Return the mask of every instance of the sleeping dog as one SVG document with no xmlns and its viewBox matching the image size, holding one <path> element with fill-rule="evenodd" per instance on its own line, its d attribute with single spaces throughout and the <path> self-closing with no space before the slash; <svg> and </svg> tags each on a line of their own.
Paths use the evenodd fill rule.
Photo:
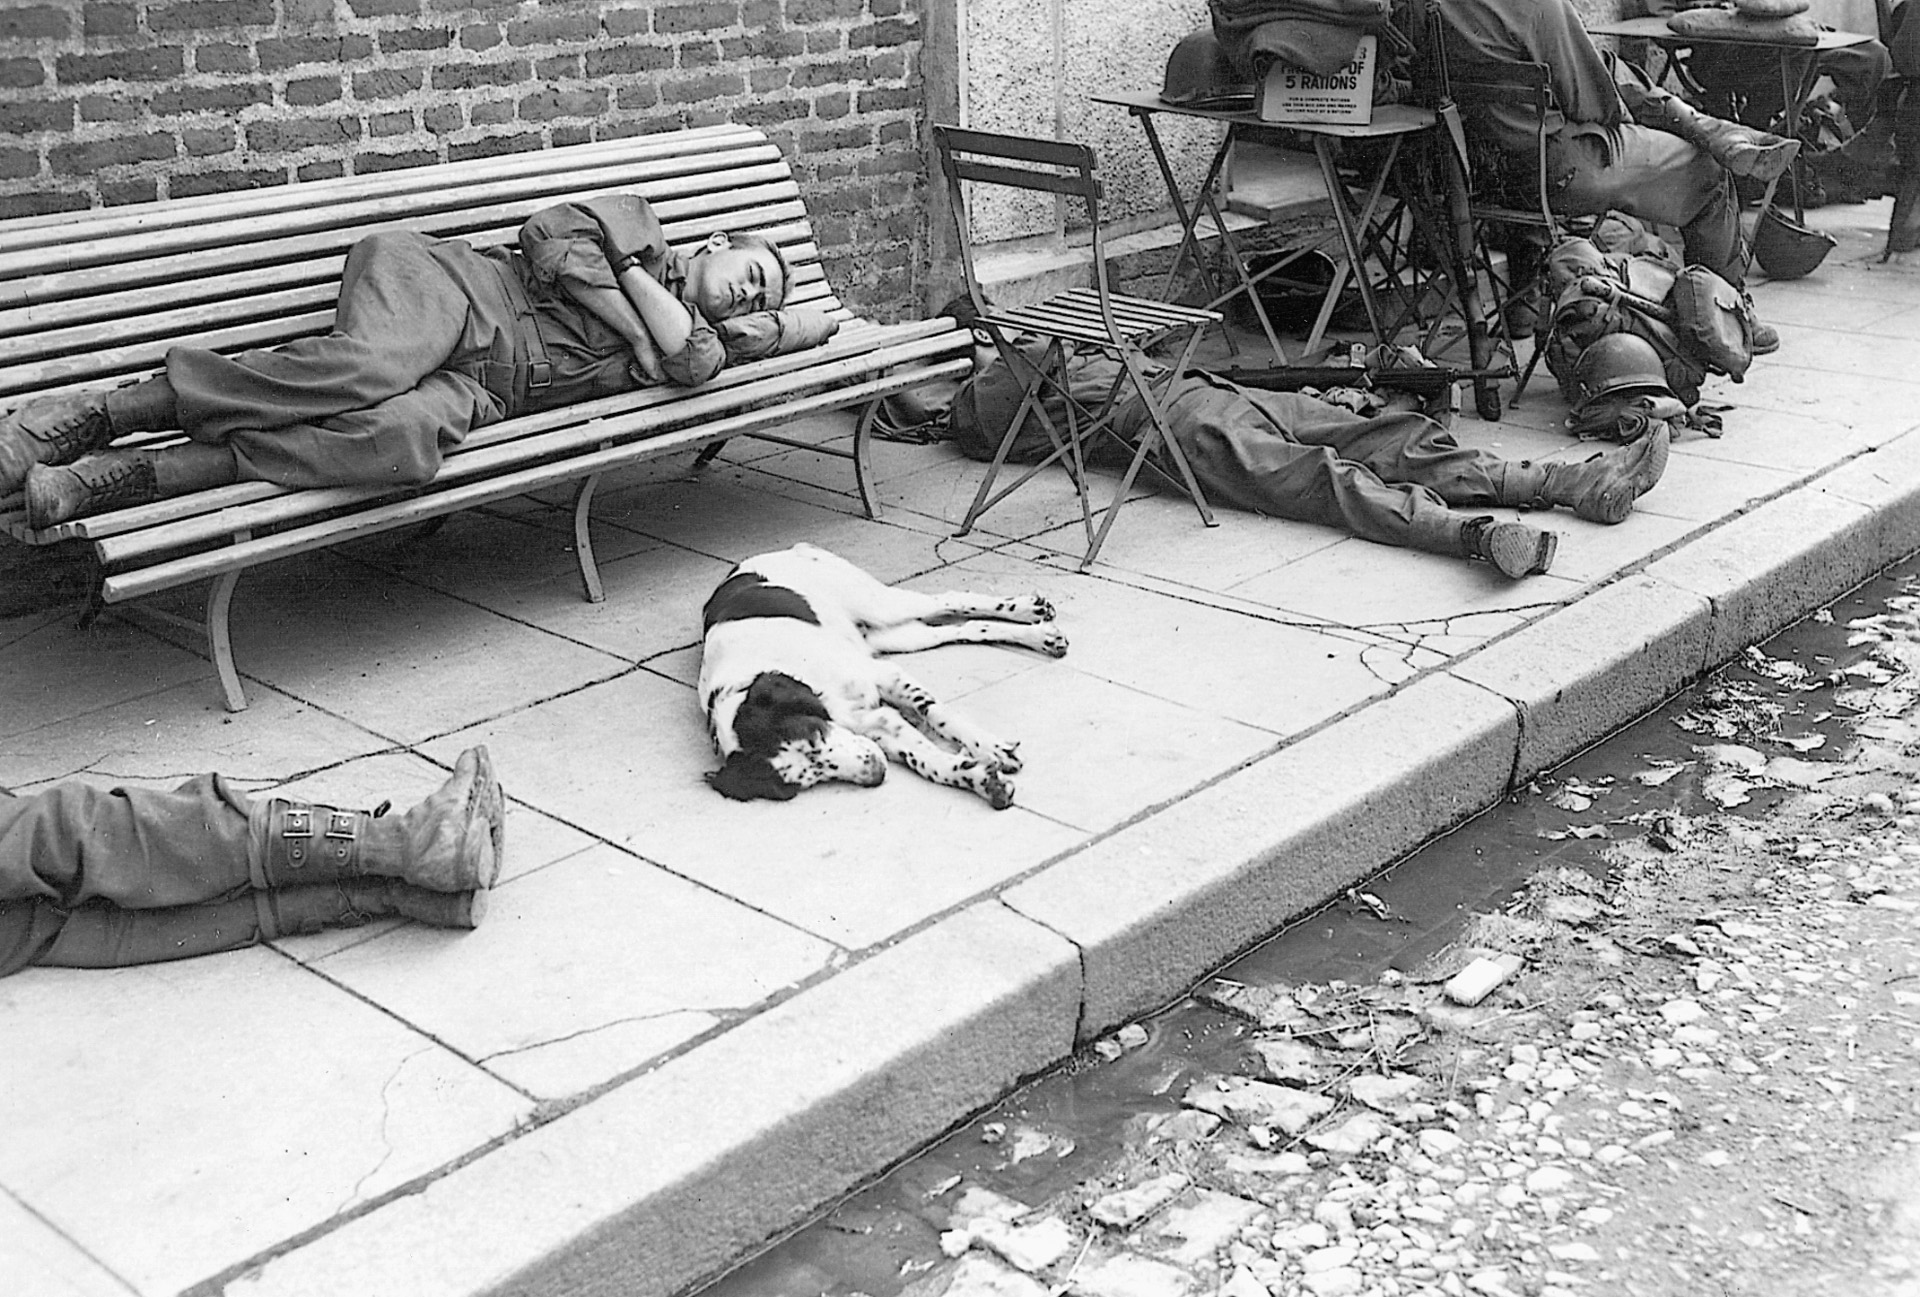
<svg viewBox="0 0 1920 1297">
<path fill-rule="evenodd" d="M 1066 638 L 1050 624 L 1054 609 L 1040 595 L 1000 598 L 960 592 L 932 595 L 888 587 L 846 560 L 812 545 L 803 544 L 741 562 L 705 603 L 703 654 L 698 689 L 712 738 L 725 765 L 706 776 L 712 787 L 733 800 L 790 799 L 800 790 L 829 779 L 870 786 L 883 782 L 889 758 L 938 783 L 970 790 L 1001 810 L 1013 802 L 1011 775 L 1021 767 L 1014 743 L 998 742 L 949 712 L 922 686 L 876 656 L 962 642 L 1019 644 L 1057 658 L 1066 654 Z"/>
</svg>

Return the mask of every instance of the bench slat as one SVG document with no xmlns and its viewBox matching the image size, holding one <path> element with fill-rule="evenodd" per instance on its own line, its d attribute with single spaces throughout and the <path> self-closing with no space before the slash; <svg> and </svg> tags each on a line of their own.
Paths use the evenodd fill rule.
<svg viewBox="0 0 1920 1297">
<path fill-rule="evenodd" d="M 209 240 L 184 250 L 143 243 L 140 253 L 104 263 L 44 265 L 29 277 L 0 282 L 0 308 L 25 306 L 145 285 L 163 284 L 329 252 L 343 253 L 360 237 L 383 230 L 410 229 L 442 237 L 474 238 L 483 243 L 507 242 L 525 219 L 545 206 L 610 192 L 607 186 L 564 187 L 532 197 L 504 197 L 497 202 L 445 212 L 417 212 L 399 204 L 368 212 L 356 221 L 262 239 L 258 231 L 198 226 Z M 756 168 L 757 183 L 724 195 L 699 193 L 663 197 L 655 208 L 670 242 L 692 241 L 734 224 L 752 228 L 784 222 L 805 223 L 805 210 L 793 180 Z M 647 184 L 631 184 L 613 189 L 646 194 Z"/>
<path fill-rule="evenodd" d="M 95 382 L 158 368 L 168 348 L 181 345 L 228 351 L 267 346 L 331 330 L 337 298 L 337 284 L 317 284 L 279 292 L 257 292 L 230 301 L 198 303 L 175 310 L 89 324 L 8 341 L 8 352 L 18 362 L 0 368 L 0 408 L 10 392 L 41 392 L 96 376 Z M 788 304 L 833 309 L 821 303 L 831 294 L 817 265 L 797 266 Z"/>
<path fill-rule="evenodd" d="M 539 201 L 544 195 L 572 191 L 601 192 L 634 184 L 659 186 L 669 195 L 675 190 L 725 188 L 729 177 L 743 169 L 776 164 L 783 175 L 788 170 L 775 147 L 743 138 L 739 143 L 685 156 L 652 158 L 586 170 L 570 167 L 519 177 L 465 184 L 447 180 L 418 191 L 403 186 L 381 187 L 363 196 L 308 193 L 308 200 L 271 213 L 240 214 L 185 224 L 159 223 L 123 234 L 98 234 L 85 222 L 83 238 L 74 238 L 74 223 L 69 221 L 66 239 L 41 241 L 35 246 L 10 246 L 0 253 L 0 280 L 220 245 L 229 238 L 228 227 L 250 228 L 257 237 L 271 238 L 355 225 L 390 216 L 413 214 L 423 218 L 517 197 Z"/>
<path fill-rule="evenodd" d="M 261 215 L 311 205 L 315 188 L 325 188 L 325 198 L 343 200 L 369 193 L 421 193 L 486 179 L 531 177 L 556 171 L 624 163 L 639 157 L 668 157 L 725 148 L 735 139 L 761 144 L 765 137 L 755 128 L 730 123 L 567 146 L 566 150 L 535 150 L 480 159 L 234 193 L 211 194 L 125 205 L 108 211 L 90 211 L 83 218 L 103 236 L 242 216 Z M 77 218 L 72 212 L 10 218 L 5 225 L 10 235 L 19 234 L 16 248 L 61 242 Z"/>
<path fill-rule="evenodd" d="M 97 540 L 265 498 L 291 494 L 298 490 L 262 482 L 248 482 L 197 492 L 191 495 L 79 519 L 37 532 L 24 532 L 24 517 L 15 517 L 16 538 L 41 543 L 75 539 Z M 884 326 L 854 318 L 821 348 L 761 360 L 722 371 L 699 391 L 718 390 L 830 360 L 872 352 L 882 347 L 953 334 L 954 324 L 946 318 Z M 582 420 L 646 408 L 680 398 L 688 389 L 657 387 L 607 397 L 559 410 L 530 415 L 480 428 L 446 453 L 449 459 L 489 446 Z"/>
<path fill-rule="evenodd" d="M 882 396 L 936 377 L 957 377 L 971 369 L 971 358 L 950 359 L 916 374 L 888 376 L 785 403 L 779 408 L 749 411 L 647 442 L 631 443 L 508 474 L 452 487 L 447 490 L 164 563 L 103 581 L 103 601 L 118 603 L 219 574 L 423 521 L 440 515 L 523 494 L 637 462 L 699 447 L 715 440 L 744 435 L 803 416 Z"/>
<path fill-rule="evenodd" d="M 237 318 L 258 313 L 248 306 L 249 297 L 322 283 L 333 291 L 327 303 L 336 299 L 346 261 L 345 249 L 333 249 L 320 257 L 271 261 L 243 269 L 176 276 L 137 288 L 115 284 L 117 291 L 0 310 L 0 337 L 10 341 L 5 353 L 12 362 L 89 347 L 84 340 L 75 347 L 64 346 L 57 333 L 72 326 L 115 321 L 115 336 L 154 334 L 159 329 L 135 322 L 176 308 L 203 303 L 231 303 Z M 803 219 L 792 214 L 803 210 L 797 200 L 755 209 L 747 223 L 779 246 L 799 285 L 824 277 L 818 249 Z M 515 225 L 461 236 L 479 248 L 508 243 L 519 228 Z M 684 226 L 673 226 L 677 233 L 667 241 L 682 249 L 696 248 L 706 233 L 684 234 Z M 287 248 L 294 256 L 308 249 Z"/>
<path fill-rule="evenodd" d="M 911 366 L 953 354 L 955 329 L 949 329 L 771 374 L 761 373 L 731 387 L 682 390 L 677 400 L 658 400 L 638 407 L 610 398 L 511 422 L 531 426 L 448 457 L 433 482 L 412 491 L 430 493 L 450 484 L 497 472 L 512 464 L 579 452 L 605 441 L 645 439 L 689 423 L 706 424 L 744 408 L 760 408 L 774 402 L 789 410 L 794 397 L 853 381 L 877 370 Z M 387 487 L 342 487 L 299 490 L 96 541 L 101 562 L 111 568 L 153 552 L 218 541 L 240 530 L 262 531 L 320 511 L 355 506 L 395 494 Z M 836 404 L 845 405 L 848 399 L 836 391 Z"/>
</svg>

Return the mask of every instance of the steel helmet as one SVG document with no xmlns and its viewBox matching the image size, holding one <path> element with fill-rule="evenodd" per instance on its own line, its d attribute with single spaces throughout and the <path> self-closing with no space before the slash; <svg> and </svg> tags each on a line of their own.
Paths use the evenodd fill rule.
<svg viewBox="0 0 1920 1297">
<path fill-rule="evenodd" d="M 1195 30 L 1177 43 L 1167 60 L 1161 97 L 1164 102 L 1205 109 L 1233 110 L 1252 108 L 1254 91 L 1252 85 L 1238 80 L 1217 37 L 1210 25 Z"/>
<path fill-rule="evenodd" d="M 1581 352 L 1574 366 L 1573 395 L 1576 408 L 1607 396 L 1629 392 L 1650 392 L 1672 396 L 1659 353 L 1649 341 L 1632 333 L 1613 332 L 1596 339 Z"/>
<path fill-rule="evenodd" d="M 1753 238 L 1753 255 L 1771 279 L 1793 279 L 1811 274 L 1837 244 L 1837 240 L 1826 232 L 1813 230 L 1770 206 L 1758 220 Z"/>
</svg>

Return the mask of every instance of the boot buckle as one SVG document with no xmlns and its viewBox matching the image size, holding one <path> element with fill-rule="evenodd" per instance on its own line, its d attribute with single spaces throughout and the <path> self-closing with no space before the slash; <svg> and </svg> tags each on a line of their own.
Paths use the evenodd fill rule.
<svg viewBox="0 0 1920 1297">
<path fill-rule="evenodd" d="M 330 810 L 328 816 L 327 825 L 324 835 L 331 843 L 329 850 L 338 862 L 347 862 L 351 855 L 353 843 L 357 836 L 358 815 L 350 811 Z"/>
<path fill-rule="evenodd" d="M 288 806 L 283 809 L 282 837 L 289 866 L 297 869 L 305 864 L 309 842 L 313 835 L 312 808 Z"/>
</svg>

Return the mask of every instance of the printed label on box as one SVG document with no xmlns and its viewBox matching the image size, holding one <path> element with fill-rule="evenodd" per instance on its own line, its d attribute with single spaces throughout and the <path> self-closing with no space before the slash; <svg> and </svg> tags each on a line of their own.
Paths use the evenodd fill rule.
<svg viewBox="0 0 1920 1297">
<path fill-rule="evenodd" d="M 1369 124 L 1372 116 L 1377 37 L 1370 34 L 1362 37 L 1351 63 L 1330 76 L 1321 76 L 1296 66 L 1275 62 L 1262 82 L 1257 113 L 1263 121 L 1282 123 L 1308 123 Z"/>
</svg>

